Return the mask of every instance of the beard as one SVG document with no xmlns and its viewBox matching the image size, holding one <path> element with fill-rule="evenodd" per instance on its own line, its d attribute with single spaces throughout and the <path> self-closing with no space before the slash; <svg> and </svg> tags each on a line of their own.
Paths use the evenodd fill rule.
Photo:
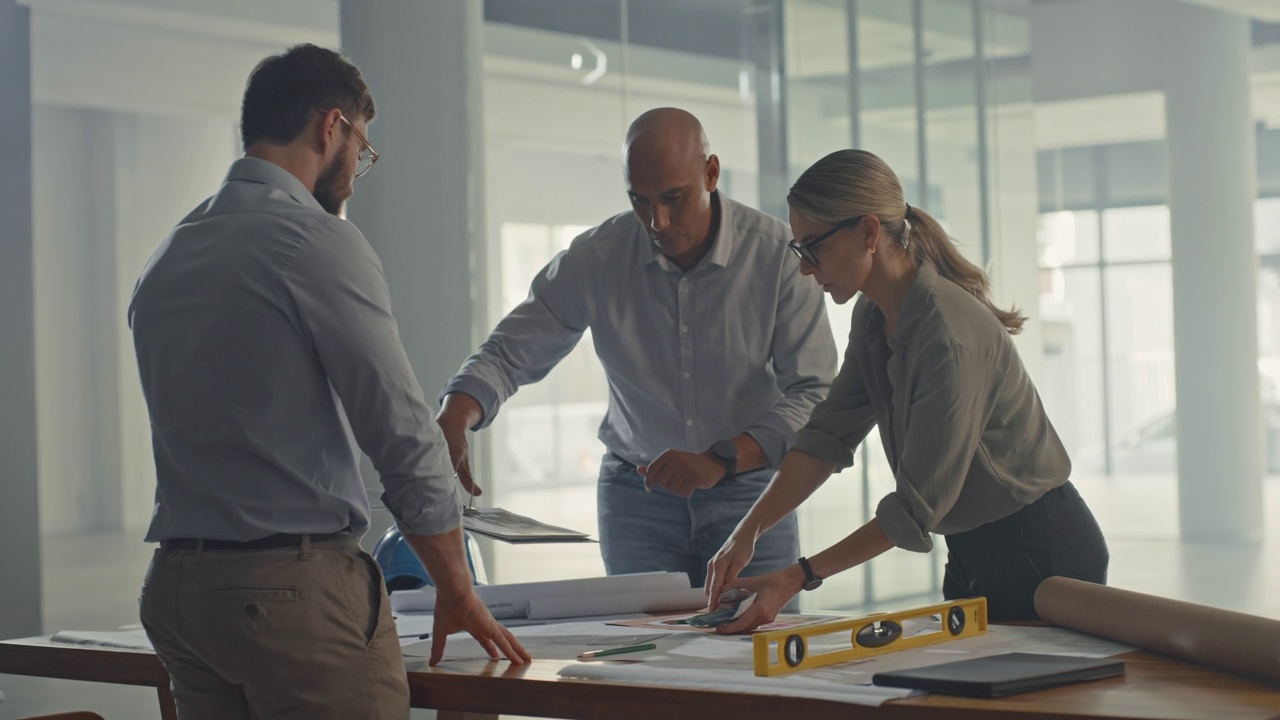
<svg viewBox="0 0 1280 720">
<path fill-rule="evenodd" d="M 350 172 L 345 172 L 346 144 L 344 144 L 334 159 L 321 173 L 317 179 L 313 195 L 317 201 L 326 212 L 341 217 L 346 199 L 349 197 L 352 178 Z"/>
</svg>

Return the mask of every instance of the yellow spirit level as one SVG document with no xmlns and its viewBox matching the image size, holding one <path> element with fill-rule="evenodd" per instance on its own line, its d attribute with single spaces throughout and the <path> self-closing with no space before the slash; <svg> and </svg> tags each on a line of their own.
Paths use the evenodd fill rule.
<svg viewBox="0 0 1280 720">
<path fill-rule="evenodd" d="M 757 633 L 753 636 L 754 674 L 763 677 L 828 666 L 906 649 L 910 649 L 985 634 L 987 630 L 987 603 L 984 596 L 919 607 L 903 611 L 878 613 L 859 618 L 852 618 Z M 942 619 L 942 630 L 908 636 L 904 635 L 904 623 L 909 620 L 936 616 Z M 848 633 L 849 644 L 828 652 L 810 652 L 812 638 Z"/>
</svg>

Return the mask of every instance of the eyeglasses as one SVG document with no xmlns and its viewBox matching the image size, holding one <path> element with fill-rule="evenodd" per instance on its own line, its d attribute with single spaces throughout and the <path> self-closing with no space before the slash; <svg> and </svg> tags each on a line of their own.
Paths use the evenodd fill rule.
<svg viewBox="0 0 1280 720">
<path fill-rule="evenodd" d="M 358 178 L 366 174 L 378 160 L 380 156 L 368 141 L 365 135 L 358 130 L 345 116 L 340 113 L 339 118 L 359 140 L 363 146 L 358 156 L 356 171 L 353 177 Z M 317 113 L 326 114 L 330 110 L 316 108 Z"/>
<path fill-rule="evenodd" d="M 815 267 L 819 265 L 815 250 L 820 244 L 840 230 L 857 223 L 865 216 L 860 215 L 847 219 L 836 224 L 829 230 L 816 237 L 801 243 L 793 239 L 788 244 L 789 249 L 800 259 Z"/>
</svg>

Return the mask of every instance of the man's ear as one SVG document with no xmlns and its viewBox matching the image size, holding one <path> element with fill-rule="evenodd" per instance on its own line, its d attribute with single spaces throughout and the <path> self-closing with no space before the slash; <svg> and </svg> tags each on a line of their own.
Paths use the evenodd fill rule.
<svg viewBox="0 0 1280 720">
<path fill-rule="evenodd" d="M 715 191 L 717 185 L 720 172 L 720 164 L 717 156 L 713 154 L 708 157 L 705 172 L 705 183 L 707 192 L 711 192 Z"/>
<path fill-rule="evenodd" d="M 322 155 L 328 155 L 332 145 L 340 142 L 342 110 L 334 108 L 322 113 L 317 113 L 318 118 L 312 131 L 316 146 Z"/>
</svg>

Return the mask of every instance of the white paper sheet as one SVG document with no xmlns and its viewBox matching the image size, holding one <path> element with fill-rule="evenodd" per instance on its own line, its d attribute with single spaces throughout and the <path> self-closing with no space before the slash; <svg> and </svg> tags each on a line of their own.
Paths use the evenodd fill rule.
<svg viewBox="0 0 1280 720">
<path fill-rule="evenodd" d="M 84 631 L 66 630 L 58 632 L 51 637 L 52 642 L 130 649 L 153 650 L 153 646 L 142 628 L 117 631 Z"/>
<path fill-rule="evenodd" d="M 688 641 L 625 657 L 631 661 L 599 664 L 580 663 L 561 670 L 562 677 L 753 693 L 815 697 L 876 706 L 888 699 L 907 696 L 907 691 L 870 686 L 873 674 L 1011 652 L 1028 652 L 1102 658 L 1134 650 L 1129 646 L 1059 628 L 992 626 L 985 635 L 872 657 L 868 659 L 768 678 L 755 676 L 751 643 L 729 637 L 682 634 Z M 822 639 L 822 653 L 841 647 L 833 637 Z M 820 650 L 815 642 L 810 649 Z"/>
<path fill-rule="evenodd" d="M 766 695 L 776 695 L 823 699 L 869 706 L 878 706 L 891 699 L 908 697 L 915 693 L 910 690 L 863 685 L 854 685 L 797 675 L 761 679 L 739 670 L 671 668 L 646 662 L 642 663 L 581 663 L 563 668 L 559 674 L 566 678 L 655 685 L 667 687 Z"/>
<path fill-rule="evenodd" d="M 575 659 L 581 652 L 652 642 L 658 646 L 657 650 L 628 653 L 626 659 L 639 658 L 649 654 L 661 653 L 693 636 L 688 634 L 656 632 L 652 630 L 608 625 L 601 621 L 567 622 L 534 626 L 512 627 L 511 631 L 534 657 L 541 659 Z M 455 633 L 447 639 L 444 660 L 451 661 L 488 658 L 487 654 L 468 633 Z M 430 640 L 403 644 L 402 654 L 407 657 L 430 657 Z"/>
</svg>

